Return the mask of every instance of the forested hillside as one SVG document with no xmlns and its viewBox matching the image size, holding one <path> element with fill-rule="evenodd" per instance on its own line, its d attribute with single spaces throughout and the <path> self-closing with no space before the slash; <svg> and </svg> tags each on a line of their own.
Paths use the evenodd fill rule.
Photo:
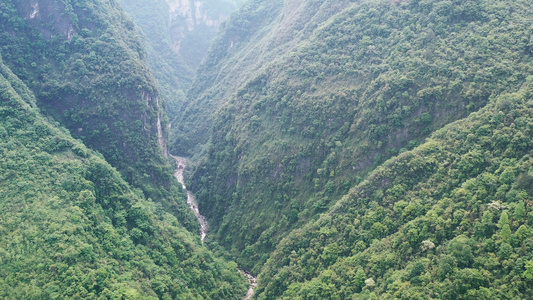
<svg viewBox="0 0 533 300">
<path fill-rule="evenodd" d="M 421 145 L 389 160 L 377 168 L 362 182 L 354 188 L 317 221 L 291 233 L 276 249 L 259 276 L 258 299 L 527 299 L 533 294 L 533 275 L 533 77 L 529 77 L 524 87 L 516 93 L 504 94 L 492 98 L 486 107 L 464 119 L 437 131 Z"/>
<path fill-rule="evenodd" d="M 244 3 L 242 7 L 221 30 L 219 34 L 212 44 L 207 58 L 200 67 L 196 75 L 196 79 L 187 96 L 183 111 L 179 113 L 174 123 L 173 142 L 170 146 L 173 152 L 185 155 L 191 155 L 198 151 L 200 144 L 204 144 L 209 138 L 209 131 L 213 123 L 212 116 L 221 105 L 226 102 L 231 95 L 245 84 L 251 81 L 274 61 L 278 60 L 308 37 L 319 24 L 346 6 L 347 3 L 336 1 L 293 1 L 285 3 L 279 0 L 269 1 L 252 0 Z"/>
<path fill-rule="evenodd" d="M 119 170 L 129 183 L 141 188 L 148 197 L 161 202 L 169 209 L 189 215 L 186 207 L 177 207 L 172 199 L 175 195 L 175 181 L 172 175 L 172 168 L 164 156 L 166 152 L 167 120 L 163 102 L 160 98 L 154 79 L 145 61 L 145 53 L 133 24 L 114 0 L 64 1 L 42 0 L 37 1 L 7 0 L 0 3 L 0 51 L 6 64 L 35 94 L 39 106 L 44 113 L 51 116 L 69 129 L 73 136 L 80 139 L 87 145 L 103 154 L 106 160 Z M 195 223 L 191 216 L 191 227 Z"/>
<path fill-rule="evenodd" d="M 182 135 L 179 146 L 193 148 L 206 142 L 206 150 L 192 177 L 190 187 L 197 195 L 201 212 L 209 218 L 212 239 L 229 251 L 241 265 L 260 273 L 264 263 L 280 242 L 291 231 L 308 223 L 313 224 L 319 214 L 331 211 L 333 205 L 389 158 L 406 156 L 405 152 L 415 148 L 436 130 L 477 111 L 499 95 L 518 91 L 533 70 L 532 1 L 341 1 L 258 1 L 249 1 L 228 23 L 215 42 L 189 94 L 190 105 L 181 119 Z M 271 281 L 280 269 L 275 268 L 262 274 L 260 286 Z M 280 273 L 278 281 L 309 280 L 317 274 L 310 272 L 290 280 Z M 374 229 L 386 237 L 394 235 L 402 223 L 386 230 Z M 348 243 L 338 251 L 349 253 L 356 245 Z M 378 190 L 388 180 L 368 188 Z M 281 295 L 267 289 L 262 295 Z M 405 186 L 399 193 L 408 192 L 411 187 Z M 370 245 L 375 236 L 363 242 Z"/>
<path fill-rule="evenodd" d="M 44 0 L 35 1 L 9 0 L 0 2 L 0 146 L 0 298 L 4 299 L 240 299 L 247 292 L 246 278 L 238 272 L 236 264 L 222 260 L 200 244 L 199 226 L 186 202 L 185 194 L 173 175 L 174 168 L 167 156 L 167 120 L 164 101 L 160 98 L 156 82 L 145 60 L 146 55 L 134 26 L 114 0 L 66 1 Z"/>
<path fill-rule="evenodd" d="M 247 289 L 243 279 L 237 272 L 235 264 L 229 264 L 215 258 L 206 248 L 199 246 L 199 239 L 184 229 L 179 220 L 160 205 L 146 199 L 138 189 L 132 189 L 103 158 L 73 138 L 56 122 L 48 120 L 41 115 L 31 91 L 0 60 L 0 265 L 0 298 L 13 299 L 240 299 Z"/>
<path fill-rule="evenodd" d="M 3 0 L 0 9 L 0 299 L 243 299 L 248 285 L 236 266 L 258 276 L 255 299 L 528 299 L 533 293 L 533 4 L 533 0 L 282 0 Z M 184 190 L 173 175 L 174 163 L 166 147 L 180 162 L 175 175 L 181 179 L 187 158 L 186 184 L 199 203 L 190 202 L 209 222 L 205 245 L 200 240 L 198 223 L 186 202 Z"/>
</svg>

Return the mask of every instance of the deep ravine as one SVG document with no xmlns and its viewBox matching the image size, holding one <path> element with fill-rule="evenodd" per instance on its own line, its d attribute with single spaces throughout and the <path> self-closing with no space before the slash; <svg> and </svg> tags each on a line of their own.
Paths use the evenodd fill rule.
<svg viewBox="0 0 533 300">
<path fill-rule="evenodd" d="M 184 181 L 184 174 L 183 174 L 187 164 L 187 159 L 182 157 L 171 156 L 176 160 L 177 164 L 174 175 L 183 188 L 187 193 L 187 202 L 194 213 L 201 227 L 200 230 L 200 235 L 202 244 L 203 244 L 208 230 L 208 224 L 207 220 L 204 216 L 200 214 L 198 206 L 196 200 L 194 196 L 191 192 L 187 190 Z M 242 300 L 250 300 L 254 293 L 254 289 L 257 284 L 257 278 L 248 272 L 238 269 L 240 273 L 247 277 L 249 284 L 249 289 L 246 295 Z"/>
</svg>

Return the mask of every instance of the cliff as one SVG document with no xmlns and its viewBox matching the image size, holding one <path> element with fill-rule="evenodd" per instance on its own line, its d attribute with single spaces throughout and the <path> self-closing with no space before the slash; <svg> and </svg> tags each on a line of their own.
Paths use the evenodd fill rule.
<svg viewBox="0 0 533 300">
<path fill-rule="evenodd" d="M 210 43 L 217 33 L 222 23 L 237 7 L 237 3 L 231 0 L 215 1 L 187 0 L 165 0 L 149 1 L 145 0 L 129 1 L 124 0 L 120 4 L 140 28 L 147 51 L 147 59 L 160 85 L 162 94 L 168 104 L 168 113 L 171 119 L 175 118 L 183 107 L 185 96 L 192 82 L 196 69 L 207 53 Z"/>
<path fill-rule="evenodd" d="M 40 0 L 36 1 L 6 1 L 1 4 L 3 13 L 0 19 L 0 26 L 2 30 L 1 51 L 5 62 L 28 86 L 35 93 L 38 104 L 45 113 L 69 129 L 72 135 L 103 154 L 106 159 L 122 173 L 129 183 L 142 189 L 147 196 L 162 202 L 166 206 L 179 210 L 171 199 L 173 184 L 172 169 L 166 157 L 167 121 L 164 101 L 160 96 L 156 83 L 145 60 L 146 55 L 134 26 L 114 1 L 95 1 L 77 2 Z"/>
</svg>

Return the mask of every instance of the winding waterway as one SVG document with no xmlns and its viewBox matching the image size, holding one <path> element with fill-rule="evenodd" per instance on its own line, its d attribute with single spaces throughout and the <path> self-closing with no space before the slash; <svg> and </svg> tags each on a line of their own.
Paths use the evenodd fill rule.
<svg viewBox="0 0 533 300">
<path fill-rule="evenodd" d="M 175 156 L 171 156 L 176 160 L 177 164 L 174 175 L 183 188 L 187 193 L 187 202 L 191 209 L 194 213 L 200 225 L 200 235 L 202 244 L 203 244 L 208 230 L 208 224 L 207 220 L 204 216 L 200 214 L 199 210 L 198 205 L 194 196 L 191 192 L 187 190 L 184 181 L 184 177 L 183 173 L 187 165 L 187 159 L 181 157 Z M 257 284 L 257 280 L 254 276 L 247 272 L 240 269 L 238 269 L 240 273 L 246 276 L 249 282 L 249 289 L 246 295 L 242 300 L 250 300 L 254 293 L 254 289 Z"/>
<path fill-rule="evenodd" d="M 194 213 L 201 227 L 200 230 L 200 235 L 202 244 L 203 244 L 208 230 L 208 224 L 207 220 L 204 216 L 200 214 L 196 200 L 194 196 L 191 192 L 186 189 L 184 182 L 184 177 L 183 173 L 186 167 L 187 160 L 183 157 L 171 156 L 176 160 L 177 164 L 174 175 L 185 191 L 187 191 L 187 202 L 191 209 Z"/>
</svg>

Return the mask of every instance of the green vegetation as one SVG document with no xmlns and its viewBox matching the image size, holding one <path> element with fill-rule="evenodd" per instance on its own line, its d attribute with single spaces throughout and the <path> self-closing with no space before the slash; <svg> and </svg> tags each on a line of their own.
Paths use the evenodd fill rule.
<svg viewBox="0 0 533 300">
<path fill-rule="evenodd" d="M 199 238 L 186 230 L 177 219 L 160 205 L 145 199 L 140 190 L 131 188 L 111 166 L 100 155 L 85 147 L 80 141 L 73 138 L 56 122 L 45 119 L 36 107 L 36 101 L 31 91 L 0 61 L 0 265 L 0 298 L 15 299 L 240 299 L 247 288 L 244 278 L 238 274 L 234 263 L 228 264 L 214 257 L 206 248 L 199 246 Z"/>
<path fill-rule="evenodd" d="M 531 271 L 533 256 L 533 201 L 533 154 L 532 150 L 533 124 L 533 76 L 519 93 L 501 95 L 493 98 L 486 107 L 464 119 L 437 131 L 421 145 L 387 161 L 316 221 L 290 234 L 274 252 L 259 277 L 259 299 L 523 299 L 532 294 Z"/>
<path fill-rule="evenodd" d="M 524 299 L 533 294 L 533 4 L 531 0 L 506 1 L 500 0 L 362 0 L 248 1 L 222 26 L 192 84 L 193 74 L 213 33 L 211 25 L 241 1 L 193 0 L 206 10 L 192 18 L 198 27 L 182 36 L 188 20 L 175 11 L 179 3 L 170 0 L 122 1 L 137 26 L 123 13 L 116 0 L 8 0 L 0 2 L 0 263 L 0 298 L 31 299 L 239 299 L 245 294 L 246 284 L 236 265 L 259 275 L 255 299 Z M 208 249 L 200 244 L 197 221 L 189 210 L 166 153 L 168 123 L 166 109 L 175 117 L 170 148 L 174 154 L 193 156 L 188 187 L 196 194 L 201 212 L 209 219 Z"/>
<path fill-rule="evenodd" d="M 155 82 L 144 60 L 145 54 L 133 24 L 114 1 L 102 0 L 76 1 L 59 1 L 45 0 L 34 2 L 22 0 L 9 0 L 0 2 L 0 51 L 6 64 L 33 92 L 42 111 L 68 128 L 73 136 L 80 139 L 88 146 L 102 153 L 106 160 L 119 170 L 129 183 L 142 189 L 146 196 L 163 203 L 166 208 L 189 218 L 192 229 L 195 221 L 185 205 L 174 204 L 178 189 L 172 175 L 173 168 L 162 154 L 166 149 L 164 142 L 166 137 L 167 119 L 164 109 L 164 103 L 159 97 Z"/>
<path fill-rule="evenodd" d="M 194 71 L 183 58 L 173 51 L 170 30 L 172 25 L 171 18 L 167 1 L 163 0 L 155 1 L 132 1 L 122 0 L 121 5 L 124 9 L 132 18 L 143 34 L 144 43 L 147 53 L 147 59 L 160 86 L 163 95 L 168 105 L 168 112 L 169 116 L 175 116 L 181 104 L 184 100 L 186 88 L 191 84 Z"/>
<path fill-rule="evenodd" d="M 231 253 L 241 265 L 257 273 L 288 232 L 307 224 L 315 224 L 318 215 L 329 211 L 334 204 L 390 157 L 403 157 L 438 129 L 484 107 L 493 97 L 517 91 L 533 71 L 533 33 L 529 24 L 533 14 L 530 1 L 364 1 L 304 1 L 300 5 L 252 0 L 227 24 L 199 73 L 198 78 L 190 93 L 190 107 L 181 124 L 185 128 L 181 146 L 192 147 L 201 140 L 199 132 L 209 132 L 209 142 L 189 185 L 197 196 L 201 210 L 210 220 L 211 238 Z M 459 170 L 466 179 L 484 168 L 482 160 L 487 158 L 482 149 L 468 154 L 471 162 Z M 264 295 L 281 295 L 264 286 L 274 280 L 290 282 L 284 269 L 275 269 L 262 272 L 261 284 L 265 290 Z M 371 241 L 395 234 L 400 225 L 389 229 L 389 223 L 378 221 L 372 231 L 376 236 L 364 241 L 364 250 Z M 323 258 L 333 265 L 337 256 L 359 245 L 331 244 Z M 399 195 L 411 190 L 409 186 L 398 185 L 393 191 Z M 389 181 L 385 181 L 368 188 L 378 190 Z M 302 275 L 307 281 L 315 276 L 313 272 Z M 323 234 L 337 236 L 336 231 Z M 411 202 L 404 198 L 406 208 Z M 282 252 L 287 260 L 290 253 Z"/>
</svg>

